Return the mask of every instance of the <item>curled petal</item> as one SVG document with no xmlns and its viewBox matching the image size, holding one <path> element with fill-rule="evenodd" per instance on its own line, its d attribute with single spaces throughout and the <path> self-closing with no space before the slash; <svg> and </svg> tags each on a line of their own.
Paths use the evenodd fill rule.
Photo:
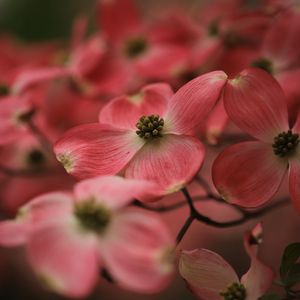
<svg viewBox="0 0 300 300">
<path fill-rule="evenodd" d="M 268 201 L 277 191 L 281 183 L 287 168 L 287 162 L 273 154 L 271 145 L 260 142 L 244 142 L 229 147 L 220 154 L 214 162 L 212 171 L 214 183 L 220 194 L 226 201 L 246 207 L 256 207 Z"/>
<path fill-rule="evenodd" d="M 247 292 L 247 300 L 257 299 L 266 293 L 271 286 L 274 278 L 274 273 L 271 268 L 262 263 L 257 257 L 258 246 L 262 241 L 262 229 L 261 224 L 257 224 L 252 231 L 245 234 L 244 241 L 244 245 L 247 252 L 251 260 L 251 264 L 250 268 L 246 274 L 242 277 L 241 281 L 246 288 Z"/>
<path fill-rule="evenodd" d="M 31 238 L 27 247 L 29 260 L 37 275 L 49 289 L 64 295 L 71 297 L 82 297 L 90 293 L 97 280 L 98 274 L 98 259 L 94 240 L 87 237 L 82 237 L 73 229 L 69 228 L 66 226 L 56 226 L 42 229 L 36 232 Z"/>
<path fill-rule="evenodd" d="M 57 158 L 64 166 L 67 172 L 79 178 L 87 178 L 99 175 L 115 175 L 126 165 L 143 145 L 144 141 L 137 136 L 134 132 L 116 129 L 107 125 L 91 124 L 78 126 L 68 131 L 55 145 L 54 150 Z"/>
<path fill-rule="evenodd" d="M 171 99 L 169 103 L 169 107 L 165 117 L 170 132 L 184 134 L 188 134 L 194 131 L 201 123 L 215 105 L 220 96 L 227 79 L 226 74 L 222 71 L 215 71 L 199 76 L 186 84 L 176 92 L 176 93 Z"/>
<path fill-rule="evenodd" d="M 151 191 L 155 191 L 157 188 L 156 184 L 149 181 L 143 180 L 125 179 L 121 177 L 113 176 L 108 177 L 99 177 L 85 180 L 79 183 L 75 186 L 75 196 L 77 201 L 82 201 L 93 198 L 98 202 L 103 204 L 107 207 L 111 209 L 117 209 L 126 205 L 130 203 L 134 199 L 142 197 L 149 194 Z"/>
<path fill-rule="evenodd" d="M 130 96 L 124 96 L 118 97 L 113 100 L 106 105 L 101 111 L 99 118 L 100 123 L 109 124 L 117 128 L 134 129 L 136 124 L 140 117 L 154 114 L 158 114 L 159 116 L 163 116 L 165 112 L 167 107 L 168 101 L 173 94 L 171 87 L 167 84 L 161 83 L 144 86 L 140 93 Z"/>
<path fill-rule="evenodd" d="M 166 287 L 170 280 L 174 267 L 174 261 L 173 244 L 171 236 L 167 228 L 157 215 L 150 212 L 128 209 L 116 216 L 106 235 L 101 241 L 100 248 L 105 265 L 117 283 L 126 288 L 137 292 L 148 293 L 154 293 L 159 291 Z"/>
<path fill-rule="evenodd" d="M 11 220 L 13 221 L 4 221 L 0 222 L 0 245 L 2 246 L 9 247 L 13 247 L 22 245 L 26 243 L 29 232 L 29 226 L 23 222 L 17 221 Z"/>
<path fill-rule="evenodd" d="M 159 184 L 164 191 L 162 193 L 166 194 L 174 192 L 180 189 L 195 176 L 202 164 L 205 152 L 203 145 L 195 138 L 187 136 L 166 135 L 161 138 L 151 141 L 144 146 L 129 163 L 125 170 L 125 177 L 130 178 L 151 180 Z"/>
<path fill-rule="evenodd" d="M 275 79 L 265 71 L 258 69 L 246 69 L 238 75 L 236 78 L 229 81 L 225 88 L 224 99 L 225 108 L 229 116 L 236 125 L 249 134 L 258 139 L 268 142 L 273 142 L 273 139 L 281 132 L 288 130 L 288 123 L 287 106 L 285 100 L 285 96 L 281 88 Z"/>
<path fill-rule="evenodd" d="M 179 260 L 179 272 L 195 295 L 202 300 L 219 300 L 224 299 L 220 296 L 220 292 L 224 291 L 233 283 L 238 283 L 239 281 L 238 276 L 230 265 L 220 256 L 216 253 L 205 249 L 197 249 L 190 251 L 182 251 Z"/>
</svg>

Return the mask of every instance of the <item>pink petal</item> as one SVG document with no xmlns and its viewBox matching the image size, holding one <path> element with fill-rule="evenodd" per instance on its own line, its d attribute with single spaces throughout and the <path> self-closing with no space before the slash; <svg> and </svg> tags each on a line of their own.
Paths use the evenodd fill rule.
<svg viewBox="0 0 300 300">
<path fill-rule="evenodd" d="M 4 221 L 0 222 L 0 245 L 2 246 L 9 247 L 13 247 L 22 245 L 26 243 L 29 231 L 29 226 L 21 221 L 17 221 L 11 220 L 13 221 Z"/>
<path fill-rule="evenodd" d="M 256 207 L 268 201 L 277 191 L 281 183 L 287 168 L 287 162 L 273 154 L 272 146 L 261 142 L 244 142 L 229 147 L 220 154 L 214 162 L 212 171 L 214 184 L 221 195 L 226 201 L 246 207 Z"/>
<path fill-rule="evenodd" d="M 139 198 L 153 190 L 157 189 L 157 186 L 152 182 L 143 180 L 125 179 L 121 177 L 113 176 L 108 177 L 99 177 L 86 180 L 82 181 L 76 185 L 74 190 L 75 196 L 77 201 L 84 201 L 92 198 L 101 203 L 105 204 L 105 206 L 113 210 L 118 209 L 130 203 L 134 199 Z"/>
<path fill-rule="evenodd" d="M 149 293 L 154 293 L 159 291 L 166 287 L 169 282 L 174 268 L 173 263 L 173 256 L 171 253 L 173 246 L 172 238 L 166 227 L 156 214 L 146 211 L 128 209 L 122 213 L 116 215 L 107 233 L 100 242 L 101 254 L 106 267 L 118 284 L 126 288 L 136 292 Z"/>
<path fill-rule="evenodd" d="M 265 71 L 258 69 L 246 69 L 238 75 L 235 79 L 229 80 L 228 84 L 226 85 L 224 97 L 224 104 L 228 114 L 232 121 L 244 131 L 257 138 L 264 141 L 272 142 L 275 136 L 284 131 L 288 130 L 288 121 L 287 108 L 283 91 L 275 79 Z"/>
<path fill-rule="evenodd" d="M 167 108 L 168 101 L 173 94 L 171 88 L 168 84 L 160 83 L 145 86 L 138 94 L 130 96 L 121 96 L 116 98 L 108 103 L 101 111 L 99 118 L 100 123 L 109 124 L 117 128 L 134 129 L 136 130 L 135 126 L 141 116 L 146 115 L 158 114 L 159 116 L 163 116 Z"/>
<path fill-rule="evenodd" d="M 51 67 L 47 68 L 43 68 L 37 69 L 27 70 L 19 74 L 14 84 L 13 89 L 16 93 L 20 93 L 36 84 L 38 84 L 46 81 L 50 81 L 54 79 L 65 77 L 67 77 L 71 75 L 69 70 L 65 68 L 61 67 Z"/>
<path fill-rule="evenodd" d="M 221 71 L 215 71 L 199 76 L 186 84 L 176 92 L 176 94 L 171 98 L 168 111 L 165 116 L 165 120 L 168 126 L 169 131 L 171 132 L 183 134 L 188 134 L 196 129 L 211 110 L 219 98 L 225 83 L 226 83 L 227 77 L 225 73 Z"/>
<path fill-rule="evenodd" d="M 299 184 L 300 176 L 300 165 L 299 161 L 295 159 L 290 161 L 289 172 L 289 189 L 292 203 L 297 212 L 300 213 L 300 188 Z"/>
<path fill-rule="evenodd" d="M 127 37 L 127 36 L 136 32 L 141 26 L 139 16 L 137 9 L 133 0 L 105 0 L 103 1 L 99 1 L 99 22 L 105 36 L 112 42 L 116 42 Z"/>
<path fill-rule="evenodd" d="M 195 138 L 183 135 L 179 136 L 175 135 L 166 135 L 156 141 L 151 141 L 144 146 L 129 163 L 125 170 L 125 177 L 130 178 L 151 180 L 157 183 L 164 189 L 164 193 L 171 193 L 180 189 L 195 176 L 202 164 L 205 152 L 203 145 Z"/>
<path fill-rule="evenodd" d="M 96 283 L 99 270 L 99 264 L 97 256 L 95 240 L 87 236 L 81 236 L 74 230 L 64 225 L 45 228 L 35 233 L 31 238 L 28 245 L 28 255 L 30 263 L 39 277 L 40 277 L 49 289 L 69 297 L 82 297 L 88 295 Z"/>
<path fill-rule="evenodd" d="M 251 264 L 250 268 L 246 274 L 242 277 L 241 281 L 245 287 L 247 291 L 247 300 L 257 299 L 266 293 L 271 286 L 275 275 L 271 268 L 262 263 L 257 257 L 258 246 L 262 241 L 262 231 L 261 224 L 257 224 L 251 232 L 246 232 L 244 239 L 244 245 L 247 252 L 251 260 Z"/>
<path fill-rule="evenodd" d="M 216 253 L 205 249 L 198 249 L 190 251 L 182 251 L 179 260 L 179 271 L 181 275 L 185 280 L 192 291 L 200 300 L 220 300 L 224 298 L 220 296 L 220 292 L 226 291 L 227 287 L 233 283 L 238 283 L 239 281 L 237 275 L 230 265 L 220 256 Z"/>
<path fill-rule="evenodd" d="M 137 136 L 135 132 L 116 129 L 107 125 L 93 124 L 86 124 L 74 128 L 65 133 L 61 139 L 55 145 L 54 150 L 59 161 L 61 161 L 67 172 L 79 178 L 87 178 L 99 175 L 112 175 L 116 174 L 129 162 L 139 149 L 143 146 L 144 142 L 141 138 Z"/>
</svg>

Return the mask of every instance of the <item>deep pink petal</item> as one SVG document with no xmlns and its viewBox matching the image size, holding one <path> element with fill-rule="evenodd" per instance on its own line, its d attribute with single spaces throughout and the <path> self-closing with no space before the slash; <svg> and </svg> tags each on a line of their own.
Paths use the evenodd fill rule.
<svg viewBox="0 0 300 300">
<path fill-rule="evenodd" d="M 73 229 L 61 224 L 63 226 L 56 226 L 42 229 L 36 232 L 31 238 L 28 245 L 28 255 L 30 263 L 37 274 L 49 289 L 64 295 L 71 297 L 82 297 L 88 295 L 96 283 L 98 276 L 99 268 L 99 264 L 97 256 L 95 240 L 87 236 L 81 236 Z"/>
<path fill-rule="evenodd" d="M 173 244 L 172 237 L 164 224 L 157 214 L 146 211 L 128 209 L 120 214 L 116 215 L 108 231 L 101 241 L 101 253 L 105 265 L 117 283 L 126 288 L 137 292 L 148 293 L 154 293 L 159 291 L 166 287 L 169 282 L 174 268 L 173 253 L 172 254 Z"/>
<path fill-rule="evenodd" d="M 101 111 L 99 118 L 100 123 L 109 124 L 118 128 L 133 129 L 137 128 L 135 126 L 141 116 L 146 115 L 146 116 L 154 114 L 163 115 L 167 109 L 168 101 L 173 94 L 171 88 L 168 84 L 160 83 L 147 85 L 143 88 L 140 93 L 130 96 L 121 96 L 116 98 L 108 103 Z"/>
<path fill-rule="evenodd" d="M 251 260 L 251 264 L 250 268 L 246 274 L 242 276 L 241 282 L 245 287 L 247 291 L 247 300 L 257 299 L 262 296 L 268 291 L 272 284 L 275 275 L 271 268 L 262 263 L 257 257 L 258 246 L 262 241 L 262 229 L 261 224 L 257 224 L 252 231 L 245 234 L 244 241 L 244 245 L 247 252 Z"/>
<path fill-rule="evenodd" d="M 214 183 L 219 192 L 226 201 L 246 207 L 256 207 L 268 201 L 277 191 L 281 183 L 287 168 L 287 162 L 273 154 L 273 150 L 271 145 L 260 142 L 244 142 L 229 147 L 220 154 L 214 162 L 212 171 Z"/>
<path fill-rule="evenodd" d="M 130 178 L 151 180 L 159 184 L 163 189 L 165 194 L 175 192 L 181 188 L 195 176 L 202 164 L 205 152 L 203 145 L 195 138 L 187 136 L 166 135 L 159 139 L 151 141 L 144 146 L 129 163 L 125 170 L 125 177 Z"/>
<path fill-rule="evenodd" d="M 145 196 L 143 195 L 148 195 L 151 191 L 155 191 L 157 188 L 156 184 L 149 181 L 143 180 L 125 179 L 121 177 L 113 176 L 108 177 L 100 177 L 89 179 L 82 181 L 76 185 L 74 190 L 75 196 L 77 201 L 84 201 L 92 198 L 96 200 L 97 202 L 102 203 L 107 207 L 114 210 L 122 207 L 128 204 L 133 200 Z"/>
<path fill-rule="evenodd" d="M 188 134 L 198 127 L 214 106 L 219 98 L 221 94 L 223 87 L 226 83 L 227 77 L 225 73 L 221 71 L 215 71 L 199 76 L 186 84 L 176 92 L 176 94 L 171 98 L 168 111 L 165 117 L 168 128 L 170 132 L 184 134 Z"/>
<path fill-rule="evenodd" d="M 299 184 L 300 176 L 300 166 L 299 159 L 295 159 L 290 161 L 289 172 L 289 189 L 292 203 L 297 212 L 300 213 L 300 188 Z"/>
<path fill-rule="evenodd" d="M 226 291 L 227 287 L 233 283 L 238 283 L 239 281 L 237 275 L 231 266 L 220 256 L 216 253 L 205 249 L 198 249 L 190 251 L 182 251 L 179 260 L 179 271 L 181 275 L 185 280 L 192 291 L 200 300 L 220 300 L 224 298 L 220 296 L 220 292 Z"/>
<path fill-rule="evenodd" d="M 18 77 L 15 82 L 13 88 L 14 92 L 19 93 L 23 92 L 23 91 L 32 86 L 46 81 L 50 81 L 54 79 L 60 78 L 67 77 L 71 75 L 69 70 L 65 68 L 61 67 L 54 67 L 50 68 L 43 68 L 37 69 L 27 70 L 19 74 Z"/>
<path fill-rule="evenodd" d="M 288 121 L 287 108 L 285 100 L 285 96 L 281 88 L 275 79 L 265 71 L 258 69 L 246 69 L 233 79 L 229 81 L 225 88 L 224 101 L 225 108 L 232 121 L 243 130 L 254 137 L 264 141 L 272 142 L 275 136 L 288 129 Z"/>
<path fill-rule="evenodd" d="M 143 145 L 144 141 L 133 132 L 116 129 L 107 125 L 93 124 L 89 124 L 76 127 L 68 131 L 55 145 L 54 150 L 57 158 L 64 166 L 67 172 L 79 178 L 87 178 L 99 175 L 115 175 L 126 165 Z"/>
<path fill-rule="evenodd" d="M 99 18 L 100 26 L 103 31 L 105 36 L 112 42 L 117 42 L 125 38 L 129 35 L 134 34 L 141 26 L 139 16 L 137 9 L 133 0 L 105 0 L 103 1 L 99 1 Z"/>
</svg>

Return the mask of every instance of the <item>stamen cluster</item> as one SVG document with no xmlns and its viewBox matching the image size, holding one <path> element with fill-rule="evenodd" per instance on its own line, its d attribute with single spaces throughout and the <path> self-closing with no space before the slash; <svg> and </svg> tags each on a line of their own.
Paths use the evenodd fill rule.
<svg viewBox="0 0 300 300">
<path fill-rule="evenodd" d="M 125 51 L 128 57 L 133 58 L 138 56 L 144 52 L 147 48 L 147 41 L 143 38 L 137 37 L 139 38 L 133 38 L 127 41 L 126 47 Z"/>
<path fill-rule="evenodd" d="M 224 300 L 245 300 L 246 298 L 246 290 L 243 284 L 239 283 L 233 283 L 232 285 L 228 287 L 228 288 L 225 292 L 221 292 L 220 295 L 223 296 Z"/>
<path fill-rule="evenodd" d="M 162 137 L 161 133 L 163 129 L 164 124 L 164 120 L 158 115 L 151 115 L 149 116 L 142 116 L 139 120 L 136 126 L 138 130 L 136 131 L 137 135 L 144 139 L 146 139 Z"/>
<path fill-rule="evenodd" d="M 274 154 L 283 157 L 293 152 L 299 143 L 299 135 L 297 134 L 293 134 L 291 130 L 288 130 L 288 132 L 284 132 L 280 133 L 277 137 L 274 138 L 274 142 L 272 145 Z"/>
<path fill-rule="evenodd" d="M 111 218 L 110 212 L 104 207 L 96 203 L 97 202 L 93 199 L 92 199 L 88 201 L 83 201 L 75 206 L 75 215 L 79 220 L 81 224 L 85 229 L 97 232 L 98 233 L 102 233 L 105 229 L 109 223 Z"/>
</svg>

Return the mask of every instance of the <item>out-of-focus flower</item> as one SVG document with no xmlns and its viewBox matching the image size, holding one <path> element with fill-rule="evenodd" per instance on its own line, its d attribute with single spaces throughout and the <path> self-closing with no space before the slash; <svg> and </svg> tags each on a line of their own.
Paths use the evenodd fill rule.
<svg viewBox="0 0 300 300">
<path fill-rule="evenodd" d="M 204 148 L 201 142 L 194 137 L 195 130 L 216 103 L 227 79 L 226 74 L 220 71 L 216 71 L 201 76 L 191 81 L 174 94 L 167 84 L 155 84 L 147 86 L 138 94 L 131 96 L 122 96 L 115 99 L 104 107 L 100 115 L 100 124 L 89 124 L 76 127 L 67 132 L 56 144 L 54 149 L 58 160 L 62 163 L 68 172 L 79 178 L 86 178 L 98 175 L 106 175 L 121 174 L 128 178 L 155 180 L 162 188 L 161 194 L 171 193 L 181 188 L 192 179 L 201 166 L 204 155 Z"/>
<path fill-rule="evenodd" d="M 192 292 L 196 295 L 198 299 L 205 300 L 227 300 L 231 299 L 248 300 L 257 300 L 260 296 L 264 295 L 271 286 L 274 276 L 274 272 L 257 258 L 258 247 L 262 240 L 262 229 L 261 224 L 257 224 L 253 230 L 246 233 L 244 237 L 244 247 L 251 260 L 251 264 L 247 273 L 242 276 L 240 281 L 236 273 L 230 265 L 218 254 L 209 250 L 204 249 L 200 249 L 189 251 L 182 251 L 180 256 L 179 267 L 180 274 L 184 278 Z"/>
<path fill-rule="evenodd" d="M 82 297 L 88 294 L 96 284 L 101 268 L 106 268 L 116 284 L 128 289 L 139 292 L 150 293 L 159 291 L 168 284 L 173 271 L 173 241 L 166 227 L 155 213 L 131 208 L 124 208 L 135 198 L 150 190 L 155 188 L 155 184 L 147 181 L 137 180 L 129 180 L 118 177 L 99 177 L 80 182 L 75 187 L 73 193 L 59 192 L 50 193 L 36 198 L 20 209 L 16 219 L 12 221 L 4 221 L 0 223 L 0 243 L 5 246 L 14 246 L 26 244 L 29 261 L 37 274 L 50 289 L 62 294 L 73 297 Z"/>
<path fill-rule="evenodd" d="M 300 212 L 299 191 L 299 148 L 300 118 L 291 130 L 289 127 L 287 107 L 285 101 L 285 95 L 276 80 L 266 72 L 258 69 L 247 69 L 240 73 L 236 78 L 229 80 L 224 90 L 224 102 L 226 111 L 233 122 L 241 129 L 258 140 L 240 143 L 229 147 L 220 154 L 213 165 L 213 181 L 219 192 L 226 201 L 246 207 L 256 207 L 268 201 L 277 191 L 289 166 L 289 186 L 292 201 L 296 209 Z"/>
</svg>

